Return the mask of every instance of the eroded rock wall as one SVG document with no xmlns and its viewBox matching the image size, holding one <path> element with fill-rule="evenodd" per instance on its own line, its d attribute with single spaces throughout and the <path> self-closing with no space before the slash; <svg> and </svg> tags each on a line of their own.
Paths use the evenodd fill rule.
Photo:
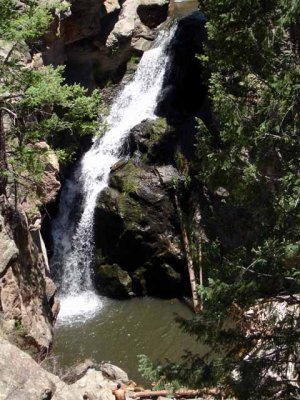
<svg viewBox="0 0 300 400">
<path fill-rule="evenodd" d="M 27 349 L 38 358 L 45 356 L 51 347 L 53 336 L 52 328 L 59 308 L 58 302 L 55 298 L 56 287 L 49 277 L 49 269 L 46 248 L 40 232 L 41 224 L 41 215 L 38 209 L 40 205 L 54 200 L 60 187 L 57 177 L 58 173 L 58 163 L 54 153 L 49 152 L 49 156 L 45 161 L 46 166 L 43 178 L 36 193 L 28 192 L 23 198 L 20 204 L 15 209 L 14 200 L 12 194 L 7 197 L 3 195 L 0 199 L 0 241 L 1 245 L 0 266 L 0 333 L 23 348 Z M 48 147 L 47 143 L 39 143 L 39 146 Z"/>
<path fill-rule="evenodd" d="M 100 1 L 90 0 L 86 1 L 80 0 L 72 0 L 69 12 L 60 13 L 53 23 L 40 46 L 43 62 L 47 64 L 60 65 L 66 65 L 66 76 L 69 83 L 80 83 L 91 90 L 98 86 L 102 87 L 109 82 L 119 82 L 126 71 L 126 64 L 133 55 L 140 55 L 144 51 L 150 48 L 152 42 L 155 37 L 155 30 L 158 25 L 165 21 L 168 15 L 169 0 L 127 0 L 123 1 L 113 0 Z"/>
</svg>

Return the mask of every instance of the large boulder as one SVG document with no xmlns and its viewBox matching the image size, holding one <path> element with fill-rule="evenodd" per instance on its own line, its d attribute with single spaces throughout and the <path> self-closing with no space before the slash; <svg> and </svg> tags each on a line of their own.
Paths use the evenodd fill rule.
<svg viewBox="0 0 300 400">
<path fill-rule="evenodd" d="M 165 21 L 168 15 L 169 0 L 142 0 L 137 9 L 137 13 L 142 23 L 150 28 L 154 28 L 161 24 L 161 23 Z"/>
<path fill-rule="evenodd" d="M 129 297 L 132 292 L 132 281 L 128 273 L 120 268 L 116 263 L 111 265 L 100 265 L 95 268 L 95 282 L 99 293 L 111 297 L 120 298 L 124 298 Z"/>
<path fill-rule="evenodd" d="M 117 383 L 128 383 L 128 376 L 124 371 L 117 367 L 106 363 L 101 365 L 97 365 L 90 361 L 76 367 L 69 373 L 69 377 L 73 377 L 70 384 L 49 372 L 45 370 L 26 353 L 22 351 L 17 347 L 0 337 L 0 399 L 23 400 L 82 400 L 84 394 L 88 394 L 88 399 L 99 400 L 115 400 L 111 390 L 115 388 Z"/>
<path fill-rule="evenodd" d="M 97 255 L 96 280 L 99 273 L 116 271 L 120 268 L 128 273 L 132 281 L 132 289 L 135 294 L 140 295 L 145 293 L 167 297 L 179 296 L 183 294 L 186 275 L 184 267 L 184 260 L 180 240 L 180 228 L 177 223 L 176 213 L 170 192 L 171 188 L 168 179 L 165 179 L 166 185 L 156 170 L 140 164 L 136 165 L 131 161 L 121 167 L 111 172 L 110 186 L 101 193 L 98 200 L 95 219 Z M 173 171 L 175 180 L 178 176 L 178 171 L 169 167 L 169 175 Z M 118 297 L 118 292 L 110 291 L 111 296 Z M 159 167 L 163 176 L 163 167 Z"/>
<path fill-rule="evenodd" d="M 126 384 L 129 380 L 127 373 L 120 368 L 112 364 L 108 363 L 102 363 L 99 368 L 102 373 L 106 378 L 116 382 Z"/>
<path fill-rule="evenodd" d="M 39 400 L 43 399 L 64 400 L 81 400 L 80 394 L 68 386 L 56 376 L 42 369 L 40 365 L 35 362 L 29 355 L 0 337 L 0 399 L 23 400 Z"/>
</svg>

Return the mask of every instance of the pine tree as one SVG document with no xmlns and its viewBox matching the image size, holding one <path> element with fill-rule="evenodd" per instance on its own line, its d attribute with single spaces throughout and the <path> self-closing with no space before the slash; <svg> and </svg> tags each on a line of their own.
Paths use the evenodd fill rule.
<svg viewBox="0 0 300 400">
<path fill-rule="evenodd" d="M 300 346 L 299 304 L 300 280 L 299 266 L 300 242 L 300 210 L 299 206 L 300 188 L 300 77 L 299 50 L 300 2 L 280 0 L 206 0 L 200 2 L 200 7 L 207 19 L 208 41 L 205 54 L 200 57 L 209 72 L 208 84 L 210 101 L 214 116 L 214 122 L 207 127 L 200 121 L 196 156 L 191 167 L 192 174 L 204 188 L 209 205 L 203 212 L 202 221 L 208 241 L 202 244 L 202 260 L 204 275 L 204 308 L 202 313 L 192 321 L 179 320 L 184 330 L 198 336 L 199 340 L 212 348 L 206 356 L 192 355 L 181 365 L 172 364 L 160 369 L 162 375 L 190 386 L 222 385 L 224 392 L 242 399 L 286 399 L 299 398 L 300 392 L 294 378 L 299 370 L 298 354 Z M 281 319 L 273 315 L 277 303 L 290 312 Z M 295 366 L 295 375 L 283 377 L 283 370 L 289 365 Z M 263 321 L 256 316 L 265 306 L 269 311 L 269 317 Z"/>
<path fill-rule="evenodd" d="M 0 58 L 0 142 L 1 146 L 0 157 L 0 193 L 5 194 L 7 187 L 11 193 L 11 186 L 27 188 L 32 191 L 42 176 L 45 165 L 45 157 L 47 150 L 36 145 L 40 141 L 46 140 L 54 143 L 56 135 L 67 135 L 72 138 L 87 134 L 94 135 L 98 129 L 98 123 L 97 118 L 101 109 L 100 95 L 96 90 L 89 96 L 84 88 L 78 85 L 66 85 L 63 76 L 63 67 L 55 68 L 51 66 L 47 66 L 37 69 L 30 65 L 27 54 L 34 40 L 40 37 L 48 28 L 53 18 L 53 13 L 56 8 L 56 13 L 62 12 L 66 8 L 66 4 L 60 2 L 54 3 L 43 3 L 33 0 L 22 3 L 12 0 L 0 0 L 0 28 L 1 46 L 8 49 Z M 65 157 L 74 149 L 57 149 L 58 156 Z"/>
</svg>

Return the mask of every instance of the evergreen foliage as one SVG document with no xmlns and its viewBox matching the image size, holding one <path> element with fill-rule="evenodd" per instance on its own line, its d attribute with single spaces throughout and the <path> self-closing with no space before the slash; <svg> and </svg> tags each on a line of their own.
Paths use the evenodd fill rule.
<svg viewBox="0 0 300 400">
<path fill-rule="evenodd" d="M 0 0 L 0 28 L 1 46 L 8 49 L 0 58 L 0 77 L 1 157 L 1 193 L 5 193 L 6 185 L 14 183 L 15 189 L 19 184 L 23 187 L 30 183 L 30 191 L 40 179 L 44 170 L 47 150 L 36 145 L 39 141 L 60 142 L 56 138 L 60 135 L 69 136 L 69 149 L 57 149 L 57 153 L 62 160 L 69 159 L 75 150 L 72 137 L 95 134 L 98 128 L 97 117 L 100 111 L 101 102 L 99 93 L 95 91 L 89 96 L 84 88 L 78 85 L 66 85 L 63 76 L 63 67 L 46 66 L 37 69 L 28 62 L 28 53 L 32 40 L 40 37 L 47 29 L 53 19 L 53 9 L 57 14 L 66 8 L 66 3 L 56 2 L 48 2 L 44 3 L 33 0 L 22 3 L 12 0 Z"/>
<path fill-rule="evenodd" d="M 207 18 L 208 42 L 205 55 L 200 57 L 209 70 L 208 86 L 215 121 L 208 127 L 199 121 L 199 132 L 192 172 L 206 191 L 208 206 L 203 212 L 202 223 L 209 240 L 202 245 L 204 280 L 204 312 L 192 321 L 179 320 L 184 329 L 198 337 L 201 342 L 210 346 L 211 350 L 205 357 L 189 355 L 182 365 L 168 365 L 160 372 L 170 379 L 180 379 L 183 384 L 201 386 L 221 384 L 223 392 L 241 399 L 299 399 L 300 390 L 293 378 L 300 372 L 299 357 L 300 341 L 299 307 L 300 277 L 299 269 L 300 229 L 300 137 L 299 133 L 300 123 L 300 2 L 280 0 L 265 1 L 259 0 L 200 0 L 200 8 Z M 262 307 L 269 305 L 270 317 L 262 321 L 258 317 L 258 309 L 254 308 L 252 319 L 246 312 L 259 301 Z M 289 311 L 281 319 L 271 312 L 280 303 Z M 294 363 L 295 374 L 282 378 L 289 362 Z"/>
</svg>

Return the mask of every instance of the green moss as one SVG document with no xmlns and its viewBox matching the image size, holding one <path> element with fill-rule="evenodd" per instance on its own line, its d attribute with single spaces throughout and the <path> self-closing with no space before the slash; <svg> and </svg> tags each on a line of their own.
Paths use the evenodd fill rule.
<svg viewBox="0 0 300 400">
<path fill-rule="evenodd" d="M 131 229 L 135 227 L 140 224 L 143 220 L 144 218 L 144 214 L 142 206 L 136 201 L 127 195 L 127 194 L 124 193 L 119 196 L 118 201 L 118 208 L 124 219 L 125 225 L 126 223 L 127 228 Z"/>
<path fill-rule="evenodd" d="M 168 126 L 166 120 L 162 118 L 159 118 L 154 121 L 152 126 L 151 128 L 149 142 L 149 147 L 152 147 L 155 143 L 159 141 L 161 137 L 165 134 L 166 131 Z"/>
<path fill-rule="evenodd" d="M 143 169 L 136 167 L 131 161 L 127 163 L 125 167 L 113 174 L 112 179 L 113 186 L 117 187 L 120 190 L 125 193 L 130 195 L 131 194 L 136 192 L 139 186 L 140 177 L 142 170 Z"/>
<path fill-rule="evenodd" d="M 123 191 L 127 194 L 135 193 L 137 190 L 139 186 L 139 184 L 138 180 L 134 178 L 129 178 L 131 179 L 125 179 L 123 183 Z"/>
</svg>

